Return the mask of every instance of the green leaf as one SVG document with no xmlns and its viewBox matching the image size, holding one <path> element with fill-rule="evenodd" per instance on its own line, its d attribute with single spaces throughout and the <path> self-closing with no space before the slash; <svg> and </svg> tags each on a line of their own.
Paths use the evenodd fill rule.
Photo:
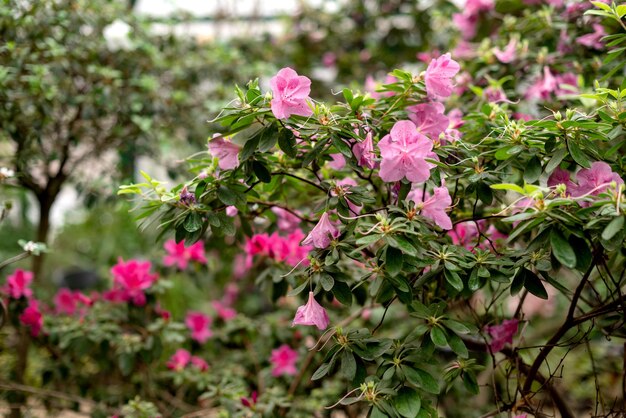
<svg viewBox="0 0 626 418">
<path fill-rule="evenodd" d="M 322 286 L 322 287 L 325 291 L 329 291 L 332 289 L 335 282 L 332 276 L 327 273 L 321 273 L 320 282 Z"/>
<path fill-rule="evenodd" d="M 403 367 L 405 375 L 410 383 L 420 388 L 429 393 L 438 394 L 440 391 L 438 382 L 427 372 L 419 368 Z"/>
<path fill-rule="evenodd" d="M 323 377 L 327 374 L 328 374 L 330 368 L 330 364 L 328 363 L 323 363 L 314 373 L 311 378 L 311 380 L 317 380 Z"/>
<path fill-rule="evenodd" d="M 239 162 L 243 162 L 250 158 L 255 152 L 258 146 L 260 139 L 260 135 L 256 135 L 251 138 L 244 144 L 243 148 L 239 154 Z"/>
<path fill-rule="evenodd" d="M 347 379 L 351 381 L 354 377 L 356 373 L 356 361 L 352 352 L 344 348 L 341 355 L 341 360 L 340 373 Z"/>
<path fill-rule="evenodd" d="M 492 189 L 497 190 L 510 190 L 518 193 L 524 195 L 526 194 L 523 188 L 515 184 L 512 184 L 505 183 L 501 184 L 494 184 L 490 186 Z"/>
<path fill-rule="evenodd" d="M 280 149 L 288 156 L 292 158 L 296 157 L 297 153 L 296 146 L 296 141 L 294 135 L 292 131 L 287 129 L 282 129 L 278 135 L 278 144 Z"/>
<path fill-rule="evenodd" d="M 415 257 L 417 256 L 417 251 L 415 247 L 411 243 L 408 239 L 403 236 L 399 235 L 394 235 L 392 240 L 388 240 L 389 244 L 399 249 L 404 253 L 410 256 Z"/>
<path fill-rule="evenodd" d="M 190 232 L 194 232 L 202 228 L 202 219 L 200 215 L 198 213 L 194 212 L 190 212 L 186 217 L 183 223 L 183 226 L 186 231 Z"/>
<path fill-rule="evenodd" d="M 229 206 L 235 205 L 237 201 L 237 197 L 235 192 L 228 188 L 224 186 L 220 186 L 217 191 L 217 195 L 220 201 L 226 205 Z"/>
<path fill-rule="evenodd" d="M 437 326 L 435 326 L 431 329 L 430 336 L 431 340 L 436 346 L 443 347 L 447 347 L 448 345 L 447 339 L 445 331 L 441 328 Z"/>
<path fill-rule="evenodd" d="M 397 249 L 390 246 L 387 246 L 385 261 L 386 271 L 392 276 L 396 276 L 402 270 L 403 260 L 403 256 L 401 251 Z"/>
<path fill-rule="evenodd" d="M 550 173 L 559 166 L 566 154 L 566 149 L 564 148 L 559 148 L 558 150 L 554 152 L 553 156 L 547 164 L 545 170 L 548 173 Z"/>
<path fill-rule="evenodd" d="M 542 299 L 547 300 L 548 296 L 547 292 L 540 278 L 535 275 L 532 271 L 526 269 L 525 275 L 524 286 L 530 293 Z"/>
<path fill-rule="evenodd" d="M 533 183 L 538 180 L 541 175 L 542 170 L 541 161 L 537 156 L 533 156 L 527 163 L 524 172 L 524 180 L 528 183 Z"/>
<path fill-rule="evenodd" d="M 256 160 L 252 162 L 253 171 L 259 180 L 265 183 L 270 183 L 271 181 L 271 174 L 269 170 L 267 168 L 262 162 Z"/>
<path fill-rule="evenodd" d="M 332 291 L 334 295 L 341 304 L 348 306 L 352 305 L 353 296 L 351 291 L 349 285 L 343 282 L 339 281 L 335 281 L 333 286 Z"/>
<path fill-rule="evenodd" d="M 455 332 L 455 333 L 464 334 L 468 334 L 471 332 L 470 328 L 465 325 L 462 323 L 455 320 L 449 319 L 444 319 L 443 321 L 446 327 Z"/>
<path fill-rule="evenodd" d="M 568 149 L 570 154 L 576 163 L 585 168 L 590 168 L 591 166 L 590 162 L 581 149 L 575 141 L 569 140 L 567 143 Z"/>
<path fill-rule="evenodd" d="M 462 358 L 468 358 L 469 354 L 467 348 L 461 338 L 454 334 L 448 334 L 448 343 L 451 349 L 458 355 Z"/>
<path fill-rule="evenodd" d="M 617 233 L 623 230 L 624 226 L 624 216 L 620 216 L 612 219 L 602 232 L 601 237 L 603 240 L 607 241 L 614 237 Z"/>
<path fill-rule="evenodd" d="M 573 249 L 567 240 L 563 236 L 561 232 L 557 229 L 552 229 L 550 236 L 550 241 L 552 249 L 552 252 L 555 257 L 560 263 L 569 268 L 575 268 L 576 264 L 576 255 Z"/>
<path fill-rule="evenodd" d="M 444 275 L 448 284 L 453 287 L 453 288 L 459 292 L 463 290 L 464 285 L 459 275 L 455 272 L 445 269 L 444 271 Z"/>
<path fill-rule="evenodd" d="M 407 387 L 403 387 L 399 390 L 394 402 L 395 408 L 400 415 L 407 418 L 412 418 L 416 417 L 421 407 L 421 399 L 417 391 L 411 388 Z"/>
</svg>

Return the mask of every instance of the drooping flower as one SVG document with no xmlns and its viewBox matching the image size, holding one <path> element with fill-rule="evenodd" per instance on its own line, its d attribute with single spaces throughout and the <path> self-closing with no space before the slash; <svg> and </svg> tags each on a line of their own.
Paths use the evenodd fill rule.
<svg viewBox="0 0 626 418">
<path fill-rule="evenodd" d="M 417 105 L 406 108 L 409 112 L 409 118 L 416 126 L 418 131 L 432 139 L 436 139 L 443 132 L 448 128 L 450 121 L 448 117 L 444 114 L 445 108 L 443 104 L 438 102 L 431 102 Z"/>
<path fill-rule="evenodd" d="M 486 329 L 487 333 L 491 336 L 491 341 L 489 345 L 490 349 L 494 353 L 501 351 L 506 343 L 512 344 L 513 336 L 518 332 L 518 322 L 515 318 L 511 320 L 504 320 L 500 325 L 487 326 Z"/>
<path fill-rule="evenodd" d="M 270 360 L 272 364 L 272 376 L 277 377 L 283 375 L 288 375 L 293 376 L 297 374 L 297 370 L 295 364 L 298 359 L 298 352 L 294 350 L 287 344 L 282 344 L 279 348 L 272 350 Z"/>
<path fill-rule="evenodd" d="M 371 169 L 376 167 L 375 155 L 373 147 L 373 133 L 368 129 L 364 140 L 355 144 L 352 149 L 355 157 L 359 166 L 364 167 Z"/>
<path fill-rule="evenodd" d="M 436 59 L 432 60 L 427 69 L 424 78 L 427 92 L 429 96 L 436 98 L 445 98 L 451 95 L 454 87 L 452 79 L 459 72 L 460 68 L 459 64 L 455 61 L 451 59 L 450 53 L 447 53 Z"/>
<path fill-rule="evenodd" d="M 604 45 L 601 41 L 602 38 L 607 35 L 606 31 L 602 25 L 597 23 L 592 25 L 594 32 L 581 36 L 576 39 L 576 42 L 581 45 L 586 46 L 589 48 L 600 50 L 604 49 Z"/>
<path fill-rule="evenodd" d="M 206 264 L 207 260 L 205 254 L 204 242 L 199 241 L 187 247 L 185 245 L 184 241 L 177 242 L 172 239 L 165 242 L 164 248 L 168 253 L 163 259 L 163 264 L 168 267 L 175 265 L 181 270 L 186 270 L 188 266 L 189 261 L 195 261 L 201 264 Z"/>
<path fill-rule="evenodd" d="M 178 349 L 170 358 L 166 365 L 169 369 L 177 371 L 181 371 L 188 365 L 191 360 L 191 355 L 188 350 L 182 349 Z"/>
<path fill-rule="evenodd" d="M 212 322 L 212 318 L 200 312 L 191 311 L 186 314 L 185 323 L 188 328 L 191 332 L 191 338 L 203 345 L 213 334 L 210 328 Z"/>
<path fill-rule="evenodd" d="M 10 298 L 15 299 L 20 299 L 21 297 L 28 298 L 32 297 L 32 289 L 30 289 L 30 285 L 33 279 L 33 272 L 27 271 L 20 269 L 16 269 L 12 275 L 8 276 L 6 284 L 3 290 L 7 293 Z"/>
<path fill-rule="evenodd" d="M 601 161 L 597 161 L 592 164 L 590 169 L 581 169 L 576 175 L 577 185 L 572 186 L 572 195 L 578 197 L 586 194 L 597 195 L 607 190 L 611 183 L 614 182 L 618 185 L 624 184 L 623 179 L 616 173 L 612 171 L 610 166 L 606 163 Z"/>
<path fill-rule="evenodd" d="M 115 287 L 123 292 L 123 298 L 127 301 L 131 301 L 138 306 L 143 306 L 146 302 L 144 291 L 152 286 L 159 276 L 150 272 L 152 265 L 149 261 L 141 261 L 132 259 L 126 262 L 119 258 L 118 263 L 110 269 L 113 276 Z"/>
<path fill-rule="evenodd" d="M 452 223 L 450 218 L 446 212 L 446 209 L 451 205 L 452 201 L 447 187 L 444 186 L 435 188 L 432 196 L 424 195 L 425 200 L 421 200 L 424 193 L 420 190 L 416 189 L 410 192 L 406 199 L 415 201 L 416 209 L 420 210 L 420 214 L 425 217 L 434 221 L 436 225 L 443 229 L 448 230 L 452 229 Z"/>
<path fill-rule="evenodd" d="M 32 336 L 37 337 L 41 331 L 43 324 L 43 316 L 40 310 L 38 300 L 30 299 L 28 305 L 20 315 L 19 320 L 23 325 L 29 328 Z"/>
<path fill-rule="evenodd" d="M 203 359 L 199 357 L 195 356 L 191 356 L 190 361 L 191 365 L 197 369 L 202 372 L 207 371 L 209 367 L 207 362 Z"/>
<path fill-rule="evenodd" d="M 411 182 L 418 183 L 426 181 L 430 176 L 430 170 L 433 165 L 425 161 L 425 158 L 429 157 L 433 147 L 432 141 L 418 131 L 414 123 L 410 121 L 400 121 L 395 123 L 389 134 L 382 138 L 378 145 L 380 149 L 382 160 L 379 174 L 382 180 L 386 182 L 396 182 L 406 177 Z"/>
<path fill-rule="evenodd" d="M 291 115 L 310 116 L 314 113 L 308 103 L 311 81 L 307 76 L 300 76 L 292 69 L 287 67 L 280 70 L 270 81 L 273 97 L 271 103 L 271 109 L 274 115 L 278 119 L 288 119 Z"/>
<path fill-rule="evenodd" d="M 503 50 L 497 48 L 493 48 L 493 53 L 500 62 L 506 64 L 510 63 L 516 59 L 516 55 L 517 41 L 515 38 L 512 38 Z"/>
<path fill-rule="evenodd" d="M 208 143 L 209 152 L 215 157 L 218 158 L 218 165 L 221 170 L 228 170 L 236 168 L 239 164 L 238 155 L 241 148 L 237 145 L 232 143 L 231 141 L 227 141 L 223 136 L 216 134 Z"/>
<path fill-rule="evenodd" d="M 328 212 L 324 212 L 320 218 L 319 222 L 316 225 L 302 242 L 302 245 L 312 245 L 317 248 L 327 248 L 332 240 L 336 238 L 340 235 L 339 231 L 335 225 L 333 225 L 329 218 Z"/>
<path fill-rule="evenodd" d="M 299 325 L 317 326 L 320 331 L 326 329 L 329 323 L 329 318 L 326 311 L 315 299 L 313 292 L 309 292 L 308 302 L 298 308 L 293 321 L 292 326 Z"/>
</svg>

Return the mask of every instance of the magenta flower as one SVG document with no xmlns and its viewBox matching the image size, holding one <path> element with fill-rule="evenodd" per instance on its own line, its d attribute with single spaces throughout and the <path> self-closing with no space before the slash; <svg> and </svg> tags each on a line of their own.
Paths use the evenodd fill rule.
<svg viewBox="0 0 626 418">
<path fill-rule="evenodd" d="M 75 313 L 77 305 L 77 300 L 73 292 L 66 288 L 61 288 L 57 293 L 54 298 L 54 302 L 56 307 L 57 312 L 62 313 L 69 315 L 73 315 Z"/>
<path fill-rule="evenodd" d="M 384 182 L 396 182 L 406 177 L 409 181 L 417 183 L 427 181 L 430 175 L 431 164 L 425 161 L 425 158 L 429 157 L 433 146 L 432 141 L 418 131 L 414 123 L 410 121 L 400 121 L 395 123 L 390 132 L 378 143 L 381 153 L 382 160 L 379 175 Z"/>
<path fill-rule="evenodd" d="M 251 392 L 251 397 L 250 399 L 243 397 L 240 398 L 242 405 L 246 407 L 251 408 L 255 406 L 257 402 L 258 398 L 258 395 L 256 391 Z"/>
<path fill-rule="evenodd" d="M 569 94 L 574 94 L 578 92 L 578 78 L 575 74 L 571 73 L 566 73 L 555 76 L 556 82 L 556 87 L 554 91 L 557 96 Z"/>
<path fill-rule="evenodd" d="M 597 195 L 607 190 L 611 183 L 614 182 L 618 185 L 624 184 L 623 179 L 616 173 L 612 171 L 610 166 L 606 163 L 601 161 L 597 161 L 592 164 L 590 169 L 581 169 L 576 175 L 576 179 L 579 184 L 572 187 L 572 195 L 578 197 L 586 194 Z"/>
<path fill-rule="evenodd" d="M 486 329 L 487 333 L 492 337 L 489 346 L 493 354 L 494 353 L 501 351 L 506 343 L 512 344 L 513 336 L 518 332 L 518 322 L 515 318 L 511 320 L 505 320 L 499 325 L 487 326 Z"/>
<path fill-rule="evenodd" d="M 288 119 L 291 115 L 312 116 L 313 112 L 308 102 L 310 91 L 311 80 L 305 76 L 300 76 L 292 69 L 287 67 L 280 70 L 270 81 L 273 97 L 271 101 L 271 109 L 274 115 L 278 119 Z"/>
<path fill-rule="evenodd" d="M 548 179 L 547 184 L 550 187 L 554 187 L 560 184 L 565 184 L 567 191 L 571 191 L 574 186 L 575 186 L 570 177 L 570 172 L 564 169 L 556 168 L 553 172 Z"/>
<path fill-rule="evenodd" d="M 331 240 L 336 239 L 340 235 L 339 231 L 331 222 L 329 218 L 328 212 L 324 212 L 317 224 L 302 242 L 302 245 L 312 245 L 317 248 L 327 248 L 330 244 Z"/>
<path fill-rule="evenodd" d="M 213 334 L 209 326 L 212 324 L 212 318 L 200 312 L 191 311 L 186 314 L 185 323 L 188 328 L 191 332 L 191 338 L 203 345 Z"/>
<path fill-rule="evenodd" d="M 172 239 L 165 242 L 164 249 L 169 253 L 163 259 L 163 264 L 166 266 L 171 266 L 176 265 L 181 270 L 186 270 L 188 266 L 189 261 L 195 261 L 201 264 L 206 264 L 207 260 L 205 254 L 204 242 L 199 241 L 187 247 L 185 246 L 184 241 L 177 242 Z"/>
<path fill-rule="evenodd" d="M 39 309 L 39 305 L 37 301 L 33 299 L 30 299 L 28 305 L 20 315 L 19 320 L 23 325 L 29 328 L 32 336 L 37 337 L 41 331 L 43 324 L 43 316 Z"/>
<path fill-rule="evenodd" d="M 424 103 L 406 108 L 409 112 L 409 118 L 416 126 L 418 131 L 423 134 L 430 137 L 431 139 L 435 139 L 448 128 L 450 121 L 448 117 L 444 113 L 445 109 L 444 105 L 438 102 L 433 102 L 429 103 Z"/>
<path fill-rule="evenodd" d="M 16 269 L 12 275 L 8 276 L 6 284 L 2 291 L 7 293 L 10 298 L 16 299 L 20 299 L 21 297 L 28 298 L 32 297 L 33 292 L 30 288 L 30 285 L 33 279 L 33 273 L 29 271 L 25 271 L 20 269 Z"/>
<path fill-rule="evenodd" d="M 178 349 L 170 358 L 166 365 L 169 369 L 177 371 L 181 371 L 188 365 L 191 360 L 191 354 L 187 350 L 183 349 Z"/>
<path fill-rule="evenodd" d="M 297 370 L 295 364 L 299 358 L 297 351 L 290 348 L 287 344 L 282 344 L 279 348 L 272 350 L 270 360 L 272 364 L 272 376 L 277 377 L 283 375 L 288 375 L 293 376 L 297 374 Z"/>
<path fill-rule="evenodd" d="M 292 213 L 280 207 L 275 206 L 270 209 L 277 217 L 277 225 L 280 230 L 290 232 L 298 228 L 301 222 L 300 218 Z"/>
<path fill-rule="evenodd" d="M 226 140 L 221 135 L 217 134 L 209 141 L 208 146 L 210 154 L 218 159 L 218 165 L 221 170 L 228 170 L 236 168 L 239 164 L 238 155 L 240 148 L 238 145 Z"/>
<path fill-rule="evenodd" d="M 358 142 L 353 146 L 352 150 L 355 157 L 359 166 L 364 167 L 371 169 L 376 168 L 376 163 L 375 158 L 376 156 L 374 152 L 372 134 L 371 130 L 367 130 L 365 138 L 362 142 Z"/>
<path fill-rule="evenodd" d="M 576 39 L 576 42 L 581 45 L 586 46 L 589 48 L 600 50 L 604 49 L 604 45 L 601 41 L 602 38 L 607 35 L 606 31 L 602 25 L 597 23 L 592 25 L 594 32 L 581 36 Z"/>
<path fill-rule="evenodd" d="M 454 245 L 458 245 L 462 246 L 468 250 L 472 250 L 476 246 L 479 236 L 478 232 L 478 228 L 475 221 L 459 223 L 452 229 L 448 231 L 448 234 L 451 238 Z"/>
<path fill-rule="evenodd" d="M 429 96 L 437 98 L 445 98 L 450 96 L 454 87 L 452 79 L 459 71 L 460 67 L 458 63 L 451 59 L 450 53 L 447 53 L 436 59 L 432 60 L 427 69 L 424 78 L 427 92 Z"/>
<path fill-rule="evenodd" d="M 452 202 L 448 189 L 445 186 L 434 188 L 434 194 L 430 197 L 427 193 L 424 200 L 422 200 L 423 192 L 418 189 L 412 190 L 406 198 L 414 201 L 416 205 L 416 209 L 420 210 L 420 214 L 425 217 L 434 221 L 436 225 L 443 229 L 448 230 L 452 229 L 452 223 L 450 218 L 446 212 Z"/>
<path fill-rule="evenodd" d="M 207 362 L 203 359 L 199 357 L 195 356 L 191 356 L 190 361 L 191 365 L 197 369 L 202 372 L 207 371 L 209 367 Z"/>
<path fill-rule="evenodd" d="M 325 309 L 315 300 L 313 292 L 309 292 L 308 302 L 298 308 L 293 321 L 292 326 L 299 325 L 317 326 L 320 331 L 326 329 L 329 323 L 328 315 Z"/>
<path fill-rule="evenodd" d="M 225 210 L 226 215 L 230 217 L 235 217 L 238 213 L 238 209 L 234 206 L 230 205 L 232 206 L 227 206 Z"/>
<path fill-rule="evenodd" d="M 556 90 L 558 86 L 556 79 L 551 72 L 549 67 L 544 67 L 543 72 L 543 77 L 538 77 L 532 85 L 528 89 L 525 95 L 526 98 L 532 100 L 546 100 L 550 98 L 552 93 Z"/>
<path fill-rule="evenodd" d="M 216 312 L 219 317 L 224 321 L 228 321 L 236 317 L 237 313 L 236 310 L 226 304 L 216 300 L 211 303 Z"/>
<path fill-rule="evenodd" d="M 493 52 L 497 59 L 502 63 L 508 64 L 509 63 L 516 59 L 517 40 L 512 38 L 503 50 L 494 47 Z"/>
<path fill-rule="evenodd" d="M 114 278 L 114 285 L 119 289 L 124 292 L 123 297 L 126 301 L 132 300 L 133 303 L 138 306 L 143 306 L 146 302 L 144 291 L 152 286 L 153 283 L 157 280 L 158 276 L 150 272 L 152 267 L 151 262 L 147 261 L 143 262 L 132 259 L 125 263 L 122 258 L 119 258 L 118 263 L 114 266 L 110 270 Z"/>
</svg>

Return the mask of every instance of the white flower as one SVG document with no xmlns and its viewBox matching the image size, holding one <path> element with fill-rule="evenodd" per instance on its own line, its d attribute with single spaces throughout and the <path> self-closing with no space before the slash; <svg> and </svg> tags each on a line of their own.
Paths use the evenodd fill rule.
<svg viewBox="0 0 626 418">
<path fill-rule="evenodd" d="M 129 37 L 131 30 L 131 26 L 119 19 L 105 27 L 103 31 L 103 35 L 107 43 L 108 48 L 113 51 L 122 49 L 123 50 L 130 50 L 132 47 L 132 43 Z"/>
<path fill-rule="evenodd" d="M 8 168 L 4 167 L 0 167 L 0 180 L 4 180 L 5 179 L 14 177 L 15 173 L 14 171 Z"/>
</svg>

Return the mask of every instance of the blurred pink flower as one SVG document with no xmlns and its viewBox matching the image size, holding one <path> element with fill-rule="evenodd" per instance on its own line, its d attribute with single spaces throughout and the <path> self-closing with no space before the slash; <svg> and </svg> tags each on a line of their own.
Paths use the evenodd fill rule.
<svg viewBox="0 0 626 418">
<path fill-rule="evenodd" d="M 508 64 L 509 63 L 516 59 L 516 55 L 517 41 L 516 39 L 511 39 L 504 49 L 504 50 L 497 48 L 493 48 L 493 52 L 497 59 L 502 63 Z"/>
<path fill-rule="evenodd" d="M 143 306 L 146 301 L 144 290 L 149 289 L 159 276 L 150 272 L 152 267 L 151 262 L 147 261 L 142 262 L 137 260 L 132 259 L 125 263 L 120 256 L 117 264 L 110 269 L 114 279 L 114 286 L 124 292 L 123 297 L 127 301 L 131 301 L 138 306 Z"/>
<path fill-rule="evenodd" d="M 32 297 L 33 292 L 30 288 L 33 278 L 33 273 L 31 272 L 20 269 L 16 269 L 12 275 L 8 276 L 6 284 L 2 290 L 7 293 L 10 298 L 16 299 L 20 299 L 21 297 L 28 298 Z"/>
<path fill-rule="evenodd" d="M 337 238 L 340 234 L 336 226 L 330 221 L 328 212 L 324 212 L 316 225 L 302 242 L 303 245 L 312 245 L 317 248 L 326 248 L 333 239 Z"/>
<path fill-rule="evenodd" d="M 207 371 L 209 367 L 207 362 L 203 359 L 199 357 L 195 356 L 191 356 L 190 361 L 191 365 L 197 369 L 202 372 Z"/>
<path fill-rule="evenodd" d="M 340 170 L 344 168 L 346 163 L 345 158 L 342 153 L 337 153 L 329 155 L 333 160 L 327 163 L 332 169 L 336 170 Z"/>
<path fill-rule="evenodd" d="M 549 67 L 543 67 L 543 76 L 537 77 L 535 81 L 528 89 L 525 95 L 526 98 L 532 100 L 545 100 L 550 99 L 552 93 L 556 90 L 557 86 L 557 81 L 551 72 Z"/>
<path fill-rule="evenodd" d="M 548 296 L 548 300 L 542 299 L 529 293 L 525 297 L 522 307 L 522 311 L 527 318 L 533 317 L 538 315 L 545 318 L 551 317 L 554 313 L 556 308 L 555 297 L 558 292 L 553 286 L 545 285 Z M 512 316 L 515 312 L 521 299 L 521 295 L 517 295 L 509 298 L 507 304 L 508 311 Z"/>
<path fill-rule="evenodd" d="M 432 102 L 428 103 L 424 103 L 412 106 L 407 108 L 409 118 L 416 126 L 418 131 L 423 134 L 430 137 L 431 139 L 435 139 L 448 128 L 450 122 L 448 117 L 444 113 L 445 109 L 444 105 L 438 102 Z"/>
<path fill-rule="evenodd" d="M 61 288 L 56 294 L 54 298 L 54 302 L 57 312 L 62 313 L 69 315 L 73 315 L 75 313 L 77 305 L 77 300 L 74 294 L 71 290 L 66 288 Z"/>
<path fill-rule="evenodd" d="M 231 307 L 230 308 L 227 304 L 217 300 L 212 302 L 212 306 L 215 310 L 218 316 L 224 321 L 228 321 L 236 317 L 237 311 Z"/>
<path fill-rule="evenodd" d="M 465 40 L 469 40 L 473 38 L 476 34 L 477 30 L 477 25 L 479 17 L 477 14 L 471 13 L 466 10 L 462 13 L 454 13 L 452 17 L 454 23 L 461 34 L 461 37 Z"/>
<path fill-rule="evenodd" d="M 431 164 L 425 161 L 425 158 L 430 157 L 430 153 L 433 147 L 432 141 L 418 131 L 414 123 L 410 121 L 398 121 L 392 128 L 389 134 L 382 138 L 378 145 L 381 151 L 382 160 L 379 175 L 384 182 L 396 182 L 406 177 L 411 182 L 418 183 L 426 181 L 430 176 Z"/>
<path fill-rule="evenodd" d="M 38 301 L 32 299 L 28 301 L 28 305 L 20 315 L 19 320 L 23 325 L 29 328 L 32 336 L 37 337 L 41 331 L 43 324 L 43 316 L 39 309 L 39 305 Z"/>
<path fill-rule="evenodd" d="M 310 116 L 314 113 L 308 103 L 310 91 L 311 80 L 305 76 L 300 76 L 292 69 L 287 67 L 280 70 L 270 81 L 273 97 L 271 101 L 271 109 L 274 115 L 278 119 L 288 119 L 291 115 Z"/>
<path fill-rule="evenodd" d="M 277 377 L 283 375 L 293 376 L 297 374 L 297 370 L 295 366 L 298 359 L 298 353 L 287 345 L 283 343 L 279 348 L 272 350 L 270 360 L 272 364 L 272 376 Z"/>
<path fill-rule="evenodd" d="M 293 321 L 292 326 L 299 325 L 317 326 L 320 331 L 326 329 L 329 323 L 328 315 L 326 311 L 315 299 L 313 292 L 309 292 L 308 302 L 298 308 Z"/>
<path fill-rule="evenodd" d="M 452 223 L 450 218 L 446 212 L 452 202 L 448 189 L 444 186 L 440 187 L 436 187 L 432 196 L 425 195 L 425 200 L 422 200 L 423 190 L 415 189 L 407 195 L 407 199 L 414 201 L 416 205 L 415 208 L 419 210 L 421 215 L 434 221 L 436 225 L 443 229 L 448 230 L 452 229 Z"/>
<path fill-rule="evenodd" d="M 487 326 L 486 329 L 487 333 L 492 337 L 489 346 L 493 354 L 494 353 L 501 351 L 506 343 L 512 344 L 513 336 L 518 332 L 518 322 L 515 318 L 511 320 L 504 320 L 500 325 Z"/>
<path fill-rule="evenodd" d="M 186 314 L 185 323 L 188 328 L 191 332 L 191 338 L 203 345 L 213 334 L 209 326 L 212 324 L 212 319 L 208 316 L 200 312 L 191 311 Z"/>
<path fill-rule="evenodd" d="M 398 81 L 396 77 L 389 75 L 386 76 L 384 83 L 380 83 L 375 80 L 370 74 L 366 78 L 364 87 L 366 92 L 368 92 L 372 98 L 377 99 L 384 97 L 391 97 L 395 95 L 395 92 L 392 91 L 382 92 L 375 91 L 382 87 L 383 84 L 392 84 Z"/>
<path fill-rule="evenodd" d="M 177 242 L 172 239 L 165 242 L 164 249 L 169 253 L 163 259 L 163 264 L 166 266 L 170 266 L 177 265 L 178 268 L 182 270 L 186 270 L 188 266 L 189 261 L 195 261 L 201 264 L 206 264 L 207 260 L 205 254 L 204 242 L 199 241 L 187 247 L 185 245 L 184 241 Z"/>
<path fill-rule="evenodd" d="M 280 207 L 275 206 L 270 209 L 277 217 L 277 225 L 280 230 L 289 232 L 294 230 L 300 226 L 301 220 L 299 217 L 288 211 Z"/>
<path fill-rule="evenodd" d="M 170 369 L 177 371 L 183 370 L 191 360 L 191 354 L 187 350 L 183 349 L 178 349 L 170 358 L 166 365 Z"/>
<path fill-rule="evenodd" d="M 596 23 L 592 25 L 594 32 L 576 38 L 576 42 L 581 45 L 586 46 L 593 49 L 602 50 L 604 49 L 604 45 L 601 41 L 602 38 L 607 35 L 607 34 L 604 28 L 601 24 Z"/>
<path fill-rule="evenodd" d="M 218 165 L 221 170 L 228 170 L 236 168 L 239 164 L 238 155 L 240 148 L 239 146 L 225 139 L 221 135 L 217 134 L 209 141 L 208 148 L 212 156 L 218 158 Z"/>
<path fill-rule="evenodd" d="M 242 405 L 246 407 L 250 408 L 256 405 L 258 399 L 258 395 L 256 391 L 252 391 L 250 399 L 243 397 L 240 398 Z"/>
<path fill-rule="evenodd" d="M 227 206 L 225 210 L 226 215 L 230 217 L 235 217 L 238 213 L 238 209 L 234 206 Z"/>
<path fill-rule="evenodd" d="M 427 92 L 429 96 L 437 98 L 445 98 L 451 95 L 453 88 L 453 83 L 452 78 L 459 72 L 460 68 L 459 64 L 455 61 L 451 59 L 450 53 L 447 53 L 436 59 L 432 60 L 427 69 L 424 78 Z"/>
<path fill-rule="evenodd" d="M 556 82 L 556 87 L 554 93 L 558 96 L 570 94 L 574 94 L 578 93 L 578 78 L 575 74 L 571 73 L 563 73 L 555 76 Z"/>
<path fill-rule="evenodd" d="M 476 245 L 479 237 L 478 230 L 477 226 L 475 221 L 469 221 L 456 224 L 453 229 L 449 230 L 448 234 L 451 238 L 454 245 L 458 245 L 462 246 L 468 250 L 472 250 Z"/>
</svg>

